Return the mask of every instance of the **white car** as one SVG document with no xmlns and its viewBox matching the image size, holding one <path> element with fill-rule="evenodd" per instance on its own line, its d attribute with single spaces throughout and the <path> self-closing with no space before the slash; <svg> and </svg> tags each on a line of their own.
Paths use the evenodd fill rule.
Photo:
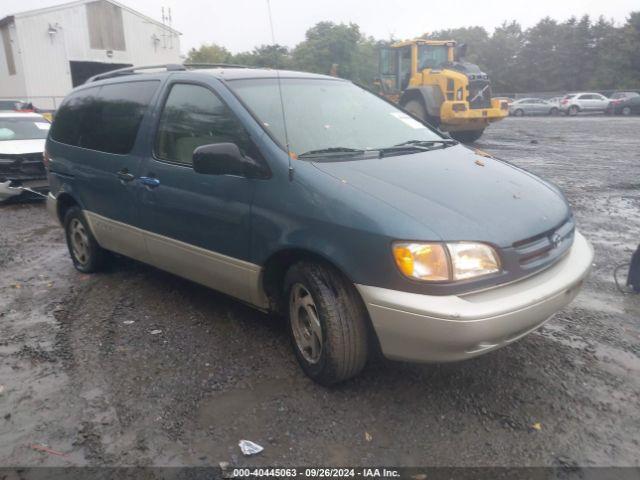
<svg viewBox="0 0 640 480">
<path fill-rule="evenodd" d="M 567 115 L 575 116 L 580 112 L 604 112 L 608 108 L 610 100 L 606 97 L 598 93 L 592 92 L 581 92 L 566 95 L 560 102 L 560 109 Z"/>
<path fill-rule="evenodd" d="M 0 112 L 0 202 L 14 196 L 20 195 L 22 191 L 15 187 L 25 187 L 38 191 L 45 192 L 49 189 L 43 159 L 43 152 L 50 125 L 48 121 L 40 115 L 34 113 Z"/>
</svg>

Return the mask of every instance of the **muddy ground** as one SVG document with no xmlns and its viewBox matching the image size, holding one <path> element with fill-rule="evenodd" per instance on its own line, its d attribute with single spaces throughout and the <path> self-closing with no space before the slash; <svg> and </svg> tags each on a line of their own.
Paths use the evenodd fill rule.
<svg viewBox="0 0 640 480">
<path fill-rule="evenodd" d="M 471 361 L 442 365 L 416 365 L 382 361 L 368 367 L 361 377 L 330 390 L 316 385 L 304 376 L 294 360 L 283 324 L 229 298 L 153 268 L 125 259 L 117 259 L 106 273 L 88 276 L 74 271 L 64 245 L 62 231 L 47 217 L 43 204 L 0 206 L 0 465 L 217 465 L 219 461 L 248 465 L 348 464 L 353 465 L 640 465 L 640 296 L 624 296 L 616 290 L 612 275 L 614 265 L 627 261 L 640 239 L 640 118 L 510 118 L 490 128 L 477 146 L 554 181 L 563 188 L 574 207 L 579 227 L 595 247 L 595 269 L 576 301 L 541 330 L 508 347 Z M 266 447 L 262 454 L 244 459 L 237 446 L 239 439 L 250 439 Z M 33 446 L 46 446 L 55 453 L 37 450 Z"/>
</svg>

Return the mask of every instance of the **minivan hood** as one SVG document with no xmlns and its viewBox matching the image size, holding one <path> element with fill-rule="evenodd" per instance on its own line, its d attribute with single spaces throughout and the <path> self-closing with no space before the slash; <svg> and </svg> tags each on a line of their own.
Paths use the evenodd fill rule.
<svg viewBox="0 0 640 480">
<path fill-rule="evenodd" d="M 570 217 L 570 208 L 561 194 L 548 184 L 535 176 L 505 162 L 479 154 L 465 147 L 459 146 L 408 155 L 351 161 L 314 162 L 318 169 L 394 207 L 437 233 L 441 238 L 420 240 L 471 241 L 482 241 L 505 247 L 556 227 Z"/>
<path fill-rule="evenodd" d="M 13 155 L 29 153 L 36 153 L 43 152 L 44 150 L 46 139 L 28 139 L 26 140 L 12 140 L 0 141 L 0 154 L 8 154 Z"/>
</svg>

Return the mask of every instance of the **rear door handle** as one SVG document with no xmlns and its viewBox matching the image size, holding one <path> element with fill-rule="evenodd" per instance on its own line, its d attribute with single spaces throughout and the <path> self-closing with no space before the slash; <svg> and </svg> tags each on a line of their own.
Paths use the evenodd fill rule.
<svg viewBox="0 0 640 480">
<path fill-rule="evenodd" d="M 126 182 L 130 182 L 135 179 L 135 176 L 129 172 L 127 168 L 124 168 L 116 173 L 116 174 L 121 181 Z"/>
<path fill-rule="evenodd" d="M 140 183 L 150 188 L 154 188 L 159 186 L 160 184 L 160 180 L 154 177 L 148 177 L 142 176 L 144 177 L 139 177 L 139 179 Z"/>
</svg>

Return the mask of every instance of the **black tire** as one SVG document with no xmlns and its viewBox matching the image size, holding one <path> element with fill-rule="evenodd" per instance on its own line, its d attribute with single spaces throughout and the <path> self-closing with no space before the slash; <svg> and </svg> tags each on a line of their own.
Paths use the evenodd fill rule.
<svg viewBox="0 0 640 480">
<path fill-rule="evenodd" d="M 559 109 L 555 107 L 552 107 L 549 112 L 549 115 L 552 116 L 558 116 L 559 114 Z"/>
<path fill-rule="evenodd" d="M 417 99 L 413 99 L 402 105 L 402 108 L 418 118 L 426 122 L 435 128 L 438 128 L 440 123 L 438 118 L 433 117 L 429 115 L 424 104 L 421 100 Z"/>
<path fill-rule="evenodd" d="M 630 107 L 626 106 L 621 109 L 621 113 L 623 116 L 627 116 L 631 115 L 632 112 Z"/>
<path fill-rule="evenodd" d="M 427 112 L 425 107 L 422 101 L 415 99 L 410 100 L 402 106 L 405 110 L 417 117 L 425 121 L 427 120 Z"/>
<path fill-rule="evenodd" d="M 470 130 L 449 132 L 450 136 L 455 139 L 462 143 L 469 144 L 474 142 L 479 139 L 482 135 L 485 129 L 480 129 L 478 130 Z"/>
<path fill-rule="evenodd" d="M 574 105 L 573 105 L 569 107 L 567 114 L 570 116 L 576 116 L 579 112 L 580 110 L 578 106 Z"/>
<path fill-rule="evenodd" d="M 77 270 L 83 273 L 91 273 L 101 270 L 104 266 L 107 260 L 108 252 L 101 247 L 93 236 L 81 209 L 77 205 L 69 208 L 64 217 L 63 222 L 68 249 L 74 265 Z M 79 248 L 82 243 L 83 247 Z"/>
<path fill-rule="evenodd" d="M 368 356 L 368 343 L 367 314 L 366 309 L 355 287 L 336 270 L 320 263 L 304 261 L 292 266 L 287 272 L 284 282 L 284 292 L 287 303 L 287 317 L 292 344 L 297 360 L 307 375 L 316 382 L 326 386 L 346 380 L 358 374 L 365 366 Z M 317 338 L 312 331 L 321 332 L 319 352 L 305 346 L 314 342 Z M 304 321 L 304 317 L 315 326 L 300 328 Z M 297 335 L 304 338 L 299 342 Z M 313 313 L 318 322 L 314 322 Z M 307 335 L 301 335 L 306 330 Z"/>
<path fill-rule="evenodd" d="M 518 109 L 514 111 L 513 116 L 517 117 L 521 117 L 524 116 L 524 111 L 522 109 Z"/>
</svg>

